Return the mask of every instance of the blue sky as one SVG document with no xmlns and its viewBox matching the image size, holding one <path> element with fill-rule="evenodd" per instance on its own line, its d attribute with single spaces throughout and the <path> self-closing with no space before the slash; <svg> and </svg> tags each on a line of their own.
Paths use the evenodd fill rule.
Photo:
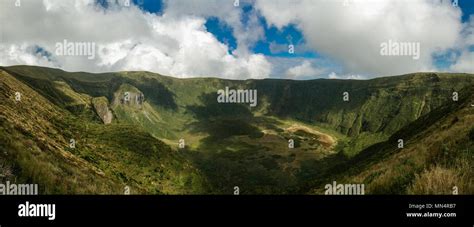
<svg viewBox="0 0 474 227">
<path fill-rule="evenodd" d="M 377 1 L 359 0 L 347 0 L 350 4 L 342 4 L 344 0 L 240 0 L 238 7 L 233 4 L 235 0 L 131 0 L 131 6 L 124 3 L 130 0 L 52 0 L 46 1 L 24 0 L 21 7 L 3 2 L 4 13 L 0 15 L 2 20 L 12 17 L 18 17 L 2 27 L 2 40 L 0 65 L 30 64 L 61 68 L 70 71 L 87 71 L 96 72 L 130 70 L 144 70 L 177 77 L 198 77 L 207 76 L 237 79 L 285 78 L 290 79 L 338 78 L 363 79 L 424 71 L 466 72 L 474 74 L 474 18 L 474 0 L 458 0 L 459 7 L 453 7 L 449 0 L 381 0 Z M 91 42 L 97 45 L 97 54 L 95 58 L 73 57 L 54 54 L 58 44 L 66 39 L 73 42 Z M 409 53 L 392 51 L 387 54 L 383 51 L 388 44 L 390 50 L 401 45 L 410 46 Z"/>
<path fill-rule="evenodd" d="M 268 25 L 264 17 L 259 17 L 260 22 L 264 28 L 265 34 L 265 39 L 259 40 L 252 48 L 253 53 L 260 53 L 269 56 L 291 58 L 306 58 L 311 59 L 324 57 L 318 54 L 316 50 L 306 49 L 294 54 L 289 54 L 288 51 L 272 51 L 270 47 L 272 43 L 286 46 L 290 42 L 298 47 L 305 43 L 305 38 L 300 30 L 293 24 L 283 27 L 283 29 L 278 29 L 274 26 L 268 26 Z M 237 41 L 233 35 L 231 27 L 215 17 L 212 17 L 207 19 L 206 26 L 207 30 L 213 34 L 220 41 L 228 45 L 231 50 L 235 50 L 237 47 Z M 151 13 L 162 14 L 164 6 L 162 0 L 133 0 L 133 3 L 137 5 L 144 11 Z M 474 14 L 474 1 L 470 0 L 459 0 L 458 4 L 463 13 L 462 20 L 464 22 L 468 21 L 470 16 Z M 436 62 L 441 68 L 445 68 L 450 62 L 446 60 L 449 53 L 445 55 L 435 57 Z M 246 14 L 253 9 L 252 5 L 248 4 L 243 7 L 244 15 L 241 17 L 244 24 L 246 20 Z"/>
<path fill-rule="evenodd" d="M 463 22 L 467 21 L 468 20 L 470 15 L 474 15 L 474 1 L 468 0 L 460 0 L 462 1 L 458 1 L 459 6 L 463 12 L 463 16 L 462 18 Z"/>
<path fill-rule="evenodd" d="M 330 59 L 325 59 L 325 55 L 320 55 L 316 50 L 309 48 L 305 48 L 306 41 L 304 36 L 295 24 L 290 24 L 279 29 L 274 26 L 269 26 L 265 18 L 259 15 L 259 20 L 264 30 L 264 38 L 260 40 L 251 46 L 251 51 L 271 57 L 289 58 L 314 60 L 315 59 L 323 59 L 331 64 L 335 71 L 340 71 L 342 67 Z M 216 17 L 210 17 L 205 24 L 207 31 L 211 33 L 221 42 L 226 44 L 229 48 L 229 53 L 236 49 L 238 44 L 236 39 L 233 35 L 232 27 Z M 142 10 L 151 13 L 162 14 L 165 6 L 161 0 L 133 0 L 134 4 L 138 5 Z M 460 55 L 460 52 L 454 50 L 442 54 L 433 56 L 434 63 L 440 70 L 448 69 L 453 63 L 451 59 L 451 55 Z M 474 15 L 474 1 L 468 0 L 459 0 L 458 4 L 462 12 L 462 22 L 467 23 L 471 15 Z M 243 15 L 241 19 L 245 25 L 248 13 L 255 8 L 250 4 L 243 5 Z M 286 49 L 289 44 L 293 44 L 297 49 L 296 53 L 290 54 Z"/>
<path fill-rule="evenodd" d="M 300 46 L 297 44 L 304 44 L 305 42 L 303 35 L 294 25 L 285 26 L 282 31 L 273 26 L 269 27 L 264 17 L 258 17 L 265 33 L 265 39 L 262 39 L 253 46 L 252 51 L 256 53 L 260 53 L 269 56 L 273 56 L 293 58 L 314 58 L 319 55 L 314 51 L 306 50 L 300 53 L 290 54 L 286 51 L 271 52 L 270 45 L 272 43 L 284 45 L 288 45 L 290 40 L 296 46 Z M 211 17 L 207 19 L 206 26 L 207 30 L 213 34 L 218 40 L 226 44 L 233 50 L 237 48 L 237 42 L 233 34 L 231 26 L 226 24 L 215 17 Z M 164 5 L 161 0 L 133 0 L 133 3 L 140 7 L 144 11 L 161 15 L 163 13 Z M 243 12 L 242 21 L 245 25 L 247 19 L 246 16 L 254 8 L 249 4 L 243 5 Z M 103 4 L 107 0 L 97 0 Z"/>
</svg>

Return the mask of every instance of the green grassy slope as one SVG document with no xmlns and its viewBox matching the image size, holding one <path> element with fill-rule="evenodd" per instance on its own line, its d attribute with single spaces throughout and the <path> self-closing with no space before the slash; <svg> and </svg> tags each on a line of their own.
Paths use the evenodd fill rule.
<svg viewBox="0 0 474 227">
<path fill-rule="evenodd" d="M 451 101 L 436 109 L 404 127 L 392 135 L 387 141 L 376 144 L 362 151 L 352 159 L 343 161 L 331 168 L 325 176 L 320 176 L 317 182 L 308 182 L 314 193 L 324 193 L 324 185 L 333 181 L 344 183 L 361 183 L 365 184 L 366 193 L 375 194 L 474 194 L 474 188 L 474 133 L 474 86 L 461 90 L 459 101 Z M 405 140 L 403 149 L 398 148 L 399 139 Z"/>
<path fill-rule="evenodd" d="M 211 78 L 178 79 L 148 72 L 125 72 L 94 74 L 82 72 L 71 73 L 60 70 L 29 66 L 13 66 L 2 68 L 15 79 L 15 83 L 26 87 L 43 101 L 41 105 L 61 111 L 61 117 L 43 120 L 39 126 L 52 125 L 59 135 L 64 137 L 61 143 L 68 144 L 68 139 L 72 134 L 82 142 L 76 149 L 66 151 L 110 179 L 121 187 L 131 184 L 138 192 L 150 193 L 232 193 L 234 186 L 239 186 L 243 194 L 302 193 L 310 192 L 329 179 L 350 179 L 344 176 L 353 176 L 357 179 L 362 178 L 359 174 L 366 168 L 371 171 L 367 161 L 382 162 L 378 155 L 393 155 L 386 147 L 393 137 L 411 127 L 415 137 L 424 132 L 417 129 L 423 126 L 436 124 L 442 120 L 431 116 L 451 102 L 453 92 L 459 92 L 460 96 L 467 97 L 465 88 L 474 86 L 474 75 L 464 74 L 420 73 L 362 81 L 344 80 L 318 80 L 302 81 L 280 80 L 252 80 L 240 81 Z M 216 104 L 216 90 L 226 88 L 258 89 L 258 107 L 250 107 L 246 104 Z M 420 165 L 417 170 L 410 172 L 412 179 L 400 182 L 394 191 L 387 190 L 388 185 L 397 183 L 399 178 L 387 178 L 386 182 L 379 180 L 379 189 L 373 189 L 370 193 L 416 193 L 420 186 L 410 185 L 417 176 L 421 181 L 427 177 L 420 170 L 429 171 L 431 167 Z M 103 125 L 93 100 L 108 104 L 113 116 L 111 124 Z M 144 103 L 123 103 L 122 98 L 127 93 L 144 95 Z M 25 128 L 11 122 L 17 111 L 13 108 L 9 116 L 4 117 L 5 127 Z M 415 149 L 425 149 L 427 145 L 406 136 L 407 140 L 422 144 Z M 179 139 L 184 139 L 187 146 L 183 149 L 178 149 Z M 288 139 L 295 140 L 295 149 L 288 148 Z M 350 99 L 347 103 L 343 101 L 343 92 L 348 92 Z M 449 114 L 456 110 L 452 105 L 442 113 Z M 348 169 L 345 165 L 354 166 L 354 172 L 338 172 Z M 465 173 L 467 169 L 455 169 L 455 173 Z M 58 139 L 46 137 L 48 141 L 57 143 Z M 467 141 L 459 141 L 459 146 L 467 146 Z M 451 150 L 463 149 L 449 145 Z M 40 116 L 46 111 L 39 109 Z M 447 141 L 456 141 L 449 137 Z"/>
<path fill-rule="evenodd" d="M 64 93 L 50 84 L 46 83 L 52 94 L 56 94 L 61 99 L 45 95 L 47 99 L 6 72 L 0 71 L 1 119 L 1 152 L 2 180 L 9 180 L 16 183 L 35 183 L 39 185 L 41 193 L 67 194 L 71 193 L 98 194 L 122 194 L 126 186 L 130 187 L 131 193 L 198 193 L 204 190 L 204 179 L 196 168 L 180 154 L 175 152 L 166 145 L 139 128 L 120 124 L 104 125 L 92 114 L 90 97 L 86 94 L 74 93 L 73 95 Z M 62 108 L 71 103 L 77 103 L 78 99 L 84 101 L 85 106 L 79 114 Z M 22 96 L 20 102 L 15 100 L 15 92 L 20 92 Z M 75 139 L 75 148 L 70 148 L 71 139 Z M 49 100 L 57 101 L 57 106 Z M 135 148 L 140 145 L 140 149 Z"/>
</svg>

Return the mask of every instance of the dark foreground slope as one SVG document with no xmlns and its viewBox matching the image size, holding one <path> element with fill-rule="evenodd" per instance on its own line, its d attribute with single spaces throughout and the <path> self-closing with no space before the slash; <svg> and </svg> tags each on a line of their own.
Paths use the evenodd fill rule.
<svg viewBox="0 0 474 227">
<path fill-rule="evenodd" d="M 365 185 L 366 193 L 375 194 L 474 194 L 474 86 L 461 90 L 459 100 L 446 103 L 441 107 L 436 109 L 407 125 L 395 133 L 386 141 L 375 144 L 360 152 L 354 157 L 341 162 L 320 175 L 319 179 L 306 185 L 306 189 L 313 188 L 312 193 L 324 193 L 324 185 L 336 181 L 340 183 L 359 183 Z M 398 147 L 402 139 L 403 147 Z"/>
<path fill-rule="evenodd" d="M 42 95 L 4 71 L 0 71 L 0 82 L 0 129 L 0 176 L 1 182 L 22 183 L 34 183 L 39 185 L 40 193 L 53 194 L 111 194 L 122 194 L 129 189 L 131 193 L 194 193 L 202 191 L 202 180 L 198 170 L 194 169 L 192 164 L 165 144 L 153 137 L 148 133 L 139 128 L 125 125 L 109 125 L 105 126 L 94 116 L 90 114 L 75 115 L 61 105 L 56 105 Z M 15 99 L 16 91 L 22 95 L 20 100 Z M 86 106 L 91 103 L 84 102 Z M 75 146 L 70 145 L 75 142 Z"/>
<path fill-rule="evenodd" d="M 472 110 L 468 104 L 474 83 L 474 76 L 466 74 L 421 73 L 363 81 L 331 80 L 294 81 L 286 80 L 258 80 L 236 81 L 211 78 L 178 79 L 147 72 L 129 72 L 94 74 L 80 72 L 70 73 L 55 69 L 25 66 L 15 66 L 2 68 L 2 115 L 2 149 L 17 155 L 2 157 L 5 174 L 0 175 L 21 181 L 36 182 L 44 186 L 45 193 L 121 193 L 126 185 L 131 187 L 133 193 L 231 193 L 237 185 L 242 193 L 277 194 L 317 192 L 328 181 L 365 182 L 369 193 L 424 193 L 434 193 L 426 177 L 433 175 L 438 180 L 443 178 L 431 172 L 447 169 L 456 175 L 461 192 L 471 192 L 472 182 L 468 181 L 472 168 L 455 168 L 445 163 L 458 162 L 472 164 L 472 137 L 466 137 L 471 130 Z M 252 108 L 247 104 L 220 104 L 216 102 L 216 91 L 227 87 L 237 89 L 258 89 L 258 105 Z M 48 173 L 28 171 L 28 162 L 54 166 L 58 171 Z M 412 164 L 416 158 L 444 146 L 444 153 L 451 154 L 427 160 L 423 158 Z M 433 130 L 446 123 L 444 116 L 458 116 L 458 122 L 438 132 Z M 393 148 L 401 134 L 407 147 L 399 151 Z M 13 95 L 19 90 L 22 94 L 22 102 L 16 102 Z M 406 154 L 408 161 L 395 164 L 401 154 Z M 71 138 L 77 141 L 76 149 L 68 148 Z M 133 96 L 132 102 L 124 102 L 124 94 Z M 457 92 L 461 100 L 453 102 L 453 92 Z M 292 138 L 296 148 L 290 149 L 287 142 Z M 343 100 L 344 91 L 349 95 L 349 102 Z M 91 188 L 81 186 L 87 181 L 91 182 Z M 185 145 L 183 149 L 178 148 L 181 140 Z M 35 158 L 35 149 L 42 158 Z M 388 170 L 376 169 L 380 165 Z M 459 112 L 464 104 L 465 112 Z"/>
</svg>

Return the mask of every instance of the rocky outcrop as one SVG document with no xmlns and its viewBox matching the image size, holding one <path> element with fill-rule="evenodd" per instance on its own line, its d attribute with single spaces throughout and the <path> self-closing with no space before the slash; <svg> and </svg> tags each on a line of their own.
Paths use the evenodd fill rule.
<svg viewBox="0 0 474 227">
<path fill-rule="evenodd" d="M 113 115 L 112 112 L 109 108 L 109 103 L 106 97 L 96 97 L 92 99 L 92 103 L 96 113 L 101 119 L 104 124 L 109 124 L 111 123 L 113 119 Z"/>
<path fill-rule="evenodd" d="M 137 106 L 141 107 L 144 101 L 144 94 L 141 92 L 125 92 L 122 98 L 120 98 L 120 102 L 122 105 L 126 105 Z"/>
<path fill-rule="evenodd" d="M 127 106 L 132 108 L 133 109 L 141 109 L 144 103 L 145 99 L 145 97 L 143 93 L 135 87 L 128 84 L 124 84 L 115 92 L 114 96 L 113 105 L 114 107 L 119 105 L 122 106 Z"/>
</svg>

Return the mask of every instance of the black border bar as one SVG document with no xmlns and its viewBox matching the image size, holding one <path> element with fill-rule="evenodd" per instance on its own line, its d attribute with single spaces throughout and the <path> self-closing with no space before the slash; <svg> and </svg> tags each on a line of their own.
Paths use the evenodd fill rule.
<svg viewBox="0 0 474 227">
<path fill-rule="evenodd" d="M 383 195 L 345 196 L 249 196 L 245 195 L 233 196 L 193 196 L 113 195 L 41 195 L 37 196 L 0 196 L 0 227 L 19 226 L 70 226 L 75 225 L 90 226 L 102 223 L 109 225 L 115 224 L 132 223 L 141 226 L 147 223 L 155 223 L 150 226 L 162 226 L 166 223 L 183 224 L 217 224 L 221 226 L 240 223 L 244 226 L 257 222 L 267 225 L 274 223 L 279 224 L 287 222 L 294 226 L 308 225 L 317 226 L 324 223 L 343 224 L 353 224 L 383 226 L 391 225 L 402 226 L 474 226 L 474 196 L 467 195 L 445 196 L 391 196 Z M 27 202 L 37 204 L 55 204 L 55 220 L 50 221 L 45 217 L 18 217 L 18 206 Z M 456 217 L 448 217 L 438 218 L 430 217 L 408 218 L 406 212 L 443 212 L 456 213 Z M 409 208 L 409 204 L 456 204 L 454 208 L 445 207 L 417 209 Z"/>
</svg>

